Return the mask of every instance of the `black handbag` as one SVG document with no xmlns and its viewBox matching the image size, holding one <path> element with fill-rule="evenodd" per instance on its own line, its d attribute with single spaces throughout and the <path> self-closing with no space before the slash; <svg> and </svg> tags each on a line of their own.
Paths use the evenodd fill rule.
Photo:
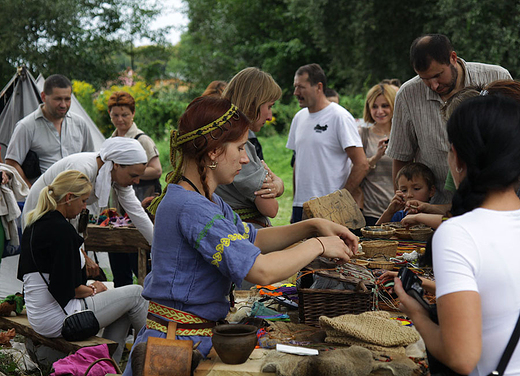
<svg viewBox="0 0 520 376">
<path fill-rule="evenodd" d="M 97 334 L 100 328 L 99 323 L 92 310 L 89 310 L 85 300 L 83 299 L 86 309 L 66 316 L 63 325 L 61 333 L 64 338 L 69 341 L 81 341 Z"/>
<path fill-rule="evenodd" d="M 62 306 L 61 307 L 66 316 L 63 323 L 61 334 L 68 341 L 81 341 L 97 334 L 100 328 L 99 323 L 93 311 L 88 309 L 85 299 L 83 299 L 86 309 L 69 315 Z M 48 287 L 49 289 L 49 284 L 41 272 L 38 267 L 33 253 L 32 242 L 34 228 L 34 224 L 31 229 L 30 248 L 32 259 L 41 277 Z"/>
</svg>

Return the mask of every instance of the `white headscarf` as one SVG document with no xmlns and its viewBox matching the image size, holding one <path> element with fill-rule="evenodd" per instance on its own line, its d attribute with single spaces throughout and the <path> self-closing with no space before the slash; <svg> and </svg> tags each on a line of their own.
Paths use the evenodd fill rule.
<svg viewBox="0 0 520 376">
<path fill-rule="evenodd" d="M 104 164 L 99 171 L 96 180 L 95 189 L 98 200 L 98 208 L 107 207 L 109 198 L 111 185 L 111 172 L 113 168 L 113 163 L 124 165 L 132 165 L 148 163 L 146 152 L 138 141 L 132 138 L 120 137 L 109 138 L 102 144 L 99 155 Z"/>
</svg>

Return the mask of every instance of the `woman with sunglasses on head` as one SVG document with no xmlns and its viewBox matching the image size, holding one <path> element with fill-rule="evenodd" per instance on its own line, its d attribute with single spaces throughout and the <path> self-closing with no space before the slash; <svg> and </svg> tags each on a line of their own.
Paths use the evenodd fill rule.
<svg viewBox="0 0 520 376">
<path fill-rule="evenodd" d="M 146 328 L 141 329 L 135 344 L 146 341 L 149 336 L 165 338 L 169 321 L 177 321 L 177 338 L 202 342 L 198 348 L 205 357 L 211 349 L 211 329 L 217 321 L 225 319 L 230 306 L 227 296 L 233 283 L 240 285 L 243 279 L 253 283 L 265 285 L 288 278 L 319 256 L 337 259 L 341 263 L 346 262 L 357 246 L 357 238 L 346 227 L 321 219 L 312 219 L 288 226 L 262 228 L 258 230 L 243 221 L 214 191 L 219 184 L 230 184 L 248 162 L 245 146 L 250 122 L 238 109 L 227 100 L 213 97 L 200 97 L 191 102 L 179 121 L 178 131 L 172 131 L 170 158 L 173 168 L 167 179 L 169 183 L 165 192 L 152 203 L 149 210 L 156 211 L 154 240 L 152 247 L 152 270 L 145 280 L 143 295 L 150 303 Z M 282 250 L 300 240 L 318 235 L 288 250 Z M 131 367 L 127 366 L 124 375 L 132 375 Z"/>
<path fill-rule="evenodd" d="M 280 87 L 269 74 L 254 67 L 248 67 L 236 74 L 229 83 L 221 95 L 239 108 L 247 117 L 251 121 L 249 125 L 248 140 L 244 146 L 249 160 L 248 164 L 244 165 L 240 173 L 231 184 L 221 185 L 215 191 L 243 220 L 253 224 L 255 228 L 267 227 L 271 225 L 269 218 L 274 218 L 278 212 L 278 203 L 276 198 L 282 195 L 284 191 L 283 181 L 271 171 L 264 161 L 261 146 L 256 137 L 255 133 L 260 131 L 267 121 L 272 120 L 272 107 L 281 96 L 282 92 Z"/>
<path fill-rule="evenodd" d="M 76 170 L 68 170 L 61 173 L 47 186 L 41 190 L 36 208 L 28 213 L 26 219 L 26 227 L 22 237 L 21 252 L 18 269 L 18 278 L 24 282 L 24 296 L 29 323 L 36 332 L 46 337 L 54 338 L 60 336 L 65 316 L 88 307 L 93 311 L 99 323 L 100 328 L 105 328 L 103 337 L 118 342 L 118 347 L 113 357 L 116 361 L 120 360 L 130 325 L 139 330 L 144 326 L 148 303 L 141 296 L 142 288 L 138 285 L 134 285 L 108 290 L 102 282 L 96 281 L 89 285 L 86 284 L 85 260 L 79 250 L 83 240 L 68 220 L 75 218 L 85 207 L 92 189 L 92 184 L 86 175 Z"/>
<path fill-rule="evenodd" d="M 453 217 L 443 222 L 435 232 L 432 242 L 433 267 L 435 275 L 438 324 L 434 323 L 425 309 L 404 291 L 400 280 L 396 277 L 394 290 L 398 295 L 405 313 L 410 316 L 425 342 L 427 348 L 434 357 L 455 372 L 466 375 L 488 375 L 495 370 L 517 323 L 520 311 L 520 286 L 518 282 L 520 231 L 520 199 L 516 194 L 520 173 L 520 107 L 516 101 L 502 96 L 491 96 L 487 95 L 466 100 L 456 108 L 448 121 L 447 132 L 451 148 L 448 157 L 448 164 L 457 189 L 453 198 L 451 212 Z M 518 344 L 507 366 L 505 375 L 520 375 L 520 348 Z"/>
<path fill-rule="evenodd" d="M 372 87 L 367 94 L 364 109 L 363 118 L 367 125 L 359 128 L 364 150 L 370 167 L 358 190 L 358 194 L 364 198 L 357 201 L 362 203 L 362 209 L 367 225 L 374 225 L 386 210 L 394 195 L 394 183 L 392 179 L 392 159 L 385 155 L 392 123 L 393 112 L 396 93 L 395 89 L 390 84 L 379 84 Z"/>
</svg>

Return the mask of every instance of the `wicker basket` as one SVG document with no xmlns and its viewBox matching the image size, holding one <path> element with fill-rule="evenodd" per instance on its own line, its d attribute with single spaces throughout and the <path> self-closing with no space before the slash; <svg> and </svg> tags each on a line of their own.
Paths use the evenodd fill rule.
<svg viewBox="0 0 520 376">
<path fill-rule="evenodd" d="M 425 228 L 412 228 L 410 232 L 410 236 L 411 236 L 413 240 L 422 241 L 426 241 L 430 238 L 433 231 L 431 228 L 427 227 Z"/>
<path fill-rule="evenodd" d="M 375 256 L 381 255 L 389 257 L 395 257 L 397 252 L 397 248 L 399 243 L 398 241 L 380 240 L 374 240 L 372 241 L 364 241 L 361 243 L 364 254 L 365 252 L 365 257 L 370 258 L 377 257 Z"/>
<path fill-rule="evenodd" d="M 385 226 L 367 226 L 362 228 L 361 227 L 361 232 L 364 237 L 373 238 L 389 238 L 394 235 L 395 231 L 395 229 L 391 227 Z"/>
<path fill-rule="evenodd" d="M 411 230 L 404 228 L 399 228 L 395 230 L 395 235 L 398 239 L 402 239 L 407 240 L 412 239 L 411 236 Z"/>
<path fill-rule="evenodd" d="M 361 259 L 357 259 L 351 258 L 351 260 L 349 262 L 356 265 L 364 266 L 368 266 L 369 262 L 369 261 Z"/>
<path fill-rule="evenodd" d="M 368 267 L 372 269 L 378 269 L 393 270 L 395 265 L 393 262 L 384 260 L 374 260 L 369 262 Z"/>
<path fill-rule="evenodd" d="M 319 326 L 319 316 L 335 317 L 346 314 L 359 314 L 371 310 L 372 306 L 373 294 L 369 291 L 334 290 L 326 289 L 328 290 L 308 289 L 298 289 L 299 303 L 298 302 L 299 313 L 300 324 L 301 323 L 313 326 Z"/>
<path fill-rule="evenodd" d="M 381 224 L 383 225 L 381 226 L 385 226 L 397 229 L 399 228 L 403 228 L 405 226 L 400 222 L 386 222 Z"/>
</svg>

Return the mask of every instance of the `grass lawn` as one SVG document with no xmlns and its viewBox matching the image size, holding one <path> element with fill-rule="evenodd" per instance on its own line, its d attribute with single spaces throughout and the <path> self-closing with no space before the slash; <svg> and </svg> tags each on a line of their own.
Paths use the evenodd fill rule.
<svg viewBox="0 0 520 376">
<path fill-rule="evenodd" d="M 271 221 L 274 226 L 289 224 L 292 212 L 293 192 L 292 176 L 293 172 L 292 168 L 290 164 L 293 152 L 285 147 L 287 140 L 287 135 L 277 135 L 268 137 L 260 137 L 258 138 L 262 146 L 264 157 L 267 164 L 274 174 L 281 178 L 284 183 L 285 189 L 283 195 L 277 198 L 279 205 L 279 210 L 277 216 Z"/>
<path fill-rule="evenodd" d="M 268 165 L 273 172 L 282 179 L 285 185 L 285 190 L 283 195 L 277 199 L 279 204 L 279 208 L 278 215 L 272 221 L 274 226 L 289 224 L 292 211 L 292 200 L 293 196 L 292 177 L 292 170 L 290 163 L 292 155 L 292 151 L 285 148 L 287 140 L 287 135 L 275 135 L 268 137 L 259 137 L 259 140 L 262 145 L 264 157 Z M 163 174 L 161 178 L 161 183 L 164 188 L 164 180 L 166 175 L 171 169 L 169 162 L 169 140 L 167 139 L 155 143 L 160 153 L 160 158 L 163 169 Z"/>
</svg>

